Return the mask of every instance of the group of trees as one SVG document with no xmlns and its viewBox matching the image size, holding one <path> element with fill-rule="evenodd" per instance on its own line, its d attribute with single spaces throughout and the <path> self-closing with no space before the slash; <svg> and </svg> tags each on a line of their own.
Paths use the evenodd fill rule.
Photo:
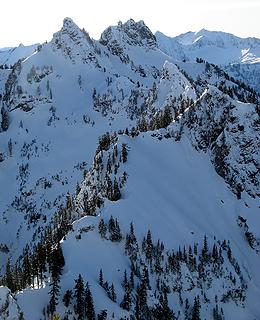
<svg viewBox="0 0 260 320">
<path fill-rule="evenodd" d="M 111 217 L 107 223 L 101 217 L 98 230 L 102 239 L 120 242 L 124 241 L 124 247 L 125 253 L 130 260 L 131 269 L 129 273 L 125 270 L 122 280 L 122 286 L 124 289 L 124 294 L 121 302 L 117 301 L 120 305 L 120 307 L 130 312 L 135 316 L 135 319 L 174 319 L 177 317 L 177 305 L 174 313 L 169 306 L 168 301 L 168 297 L 170 293 L 179 295 L 179 307 L 184 309 L 185 319 L 200 320 L 200 315 L 201 303 L 216 303 L 212 311 L 213 319 L 224 319 L 223 309 L 219 307 L 219 303 L 226 303 L 232 300 L 238 303 L 243 304 L 247 287 L 241 272 L 239 265 L 234 257 L 229 243 L 225 240 L 221 242 L 216 240 L 211 247 L 208 243 L 208 238 L 205 236 L 202 244 L 196 243 L 192 246 L 185 247 L 170 251 L 165 249 L 164 243 L 159 240 L 155 244 L 153 240 L 151 232 L 149 229 L 146 234 L 141 243 L 136 236 L 132 222 L 129 231 L 125 236 L 120 232 L 120 237 L 113 239 L 109 230 L 109 225 L 118 225 L 119 231 L 120 229 L 117 219 Z M 207 296 L 207 286 L 209 289 L 214 281 L 222 281 L 225 285 L 222 295 L 215 297 L 215 301 L 211 301 Z M 183 291 L 191 293 L 197 289 L 202 293 L 191 300 L 187 297 L 184 304 L 182 297 Z M 99 283 L 107 292 L 109 297 L 109 284 L 104 285 L 103 274 L 101 269 L 99 279 Z M 191 277 L 191 285 L 189 289 L 185 288 L 184 280 L 186 276 Z M 148 296 L 153 296 L 154 305 L 148 304 Z M 188 275 L 185 275 L 184 266 L 189 270 Z M 156 288 L 150 284 L 156 282 Z"/>
<path fill-rule="evenodd" d="M 99 137 L 98 142 L 97 153 L 101 151 L 107 151 L 110 147 L 111 145 L 116 143 L 118 139 L 116 133 L 111 134 L 108 132 L 106 132 L 106 133 Z"/>
<path fill-rule="evenodd" d="M 71 228 L 72 218 L 71 213 L 71 209 L 68 205 L 66 208 L 60 209 L 54 217 L 52 221 L 46 228 L 44 232 L 39 235 L 39 241 L 30 249 L 28 245 L 24 250 L 22 255 L 14 265 L 12 265 L 10 260 L 8 260 L 4 277 L 1 280 L 1 284 L 9 287 L 12 292 L 16 292 L 28 287 L 40 287 L 44 285 L 50 275 L 51 280 L 50 285 L 50 301 L 46 311 L 48 314 L 53 315 L 56 309 L 56 305 L 58 301 L 60 287 L 59 284 L 62 271 L 65 262 L 60 244 L 60 240 L 64 237 Z"/>
<path fill-rule="evenodd" d="M 1 279 L 1 283 L 9 287 L 12 292 L 17 292 L 29 286 L 36 287 L 42 287 L 47 278 L 46 272 L 49 272 L 54 280 L 58 283 L 58 278 L 61 273 L 64 264 L 64 260 L 61 248 L 58 240 L 59 235 L 52 236 L 50 233 L 54 230 L 49 228 L 46 234 L 47 238 L 44 239 L 37 244 L 30 250 L 28 246 L 24 249 L 22 256 L 13 267 L 9 259 L 7 263 L 4 277 Z"/>
<path fill-rule="evenodd" d="M 103 218 L 101 218 L 98 226 L 98 230 L 101 237 L 109 239 L 114 242 L 119 242 L 122 240 L 122 236 L 120 228 L 118 221 L 111 216 L 108 222 L 109 223 L 105 223 Z"/>
<path fill-rule="evenodd" d="M 68 308 L 72 302 L 73 297 L 75 303 L 73 308 L 78 320 L 85 320 L 83 319 L 91 320 L 95 320 L 95 312 L 92 294 L 88 283 L 84 284 L 84 280 L 80 273 L 78 277 L 75 281 L 74 293 L 74 295 L 72 290 L 67 290 L 63 298 L 63 302 L 66 308 Z"/>
<path fill-rule="evenodd" d="M 0 66 L 0 70 L 9 69 L 13 68 L 11 67 L 13 66 L 9 66 L 6 64 L 1 64 Z"/>
<path fill-rule="evenodd" d="M 179 121 L 179 117 L 182 116 L 186 109 L 190 108 L 190 107 L 194 106 L 194 101 L 188 98 L 186 99 L 179 99 L 173 98 L 163 109 L 155 111 L 148 116 L 141 116 L 138 121 L 136 127 L 133 126 L 129 131 L 128 127 L 124 132 L 125 134 L 133 137 L 138 136 L 139 133 L 142 132 L 152 131 L 168 127 L 173 121 Z"/>
<path fill-rule="evenodd" d="M 218 89 L 222 91 L 224 93 L 228 95 L 233 99 L 234 98 L 246 103 L 252 103 L 257 104 L 259 101 L 259 96 L 255 90 L 243 82 L 239 80 L 238 80 L 231 76 L 219 67 L 219 66 L 212 63 L 209 63 L 201 58 L 196 58 L 196 62 L 199 63 L 205 63 L 205 70 L 206 72 L 210 70 L 214 71 L 217 76 L 220 77 L 224 78 L 225 80 L 220 82 L 218 86 Z M 228 85 L 227 81 L 233 83 L 232 85 Z"/>
<path fill-rule="evenodd" d="M 235 98 L 242 102 L 249 103 L 257 104 L 259 101 L 259 97 L 258 97 L 256 92 L 251 90 L 250 89 L 250 88 L 237 81 L 235 82 L 236 84 L 231 86 L 227 86 L 223 80 L 218 86 L 218 89 L 224 93 L 228 95 L 233 99 Z"/>
<path fill-rule="evenodd" d="M 216 73 L 218 77 L 223 77 L 226 81 L 221 81 L 217 88 L 227 95 L 229 95 L 232 99 L 235 98 L 246 103 L 252 103 L 257 104 L 259 101 L 259 96 L 255 90 L 243 82 L 231 76 L 223 70 L 217 65 L 210 63 L 207 62 L 200 58 L 197 58 L 196 61 L 198 63 L 205 63 L 205 71 L 209 70 L 211 68 Z M 232 83 L 233 83 L 231 86 L 227 84 L 227 81 Z"/>
<path fill-rule="evenodd" d="M 90 214 L 95 215 L 96 209 L 101 207 L 105 198 L 111 201 L 118 201 L 121 197 L 121 190 L 126 181 L 127 175 L 125 171 L 120 177 L 118 173 L 121 164 L 127 161 L 128 152 L 126 144 L 121 144 L 121 151 L 118 147 L 117 140 L 118 139 L 116 134 L 111 134 L 107 133 L 102 136 L 99 139 L 97 150 L 94 158 L 93 169 L 85 174 L 85 180 L 87 183 L 83 193 L 82 205 L 85 212 L 90 212 Z"/>
<path fill-rule="evenodd" d="M 156 112 L 154 116 L 147 120 L 143 117 L 139 120 L 138 124 L 138 128 L 140 131 L 141 132 L 145 132 L 151 130 L 151 131 L 156 130 L 161 128 L 165 128 L 169 126 L 173 120 L 173 116 L 171 107 L 168 106 L 164 108 L 164 109 L 157 112 Z"/>
</svg>

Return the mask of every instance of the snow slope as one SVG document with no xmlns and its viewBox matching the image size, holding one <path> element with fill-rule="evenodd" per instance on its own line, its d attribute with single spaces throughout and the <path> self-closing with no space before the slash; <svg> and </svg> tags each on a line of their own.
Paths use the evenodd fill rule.
<svg viewBox="0 0 260 320">
<path fill-rule="evenodd" d="M 133 222 L 137 237 L 141 240 L 150 228 L 155 243 L 159 238 L 163 242 L 166 248 L 177 250 L 179 246 L 187 246 L 194 243 L 200 243 L 206 233 L 210 244 L 214 243 L 214 236 L 219 240 L 229 239 L 233 253 L 240 265 L 248 286 L 247 298 L 244 306 L 221 303 L 226 318 L 233 318 L 236 311 L 236 319 L 251 319 L 258 318 L 260 310 L 253 297 L 258 297 L 260 293 L 260 280 L 258 276 L 259 264 L 259 256 L 252 250 L 248 250 L 248 245 L 236 221 L 239 215 L 243 214 L 253 226 L 258 223 L 258 201 L 251 199 L 247 196 L 238 201 L 222 180 L 213 169 L 208 157 L 204 153 L 196 152 L 185 137 L 178 143 L 171 139 L 159 140 L 155 137 L 151 137 L 151 133 L 146 133 L 134 138 L 124 137 L 120 138 L 120 142 L 127 143 L 129 150 L 128 160 L 123 169 L 127 171 L 128 178 L 122 199 L 116 203 L 107 201 L 99 215 L 107 221 L 111 215 L 117 218 L 124 234 L 128 231 L 129 225 Z M 124 244 L 114 244 L 107 240 L 101 239 L 97 231 L 97 225 L 100 217 L 84 217 L 73 224 L 73 229 L 62 243 L 66 263 L 61 280 L 61 298 L 67 289 L 71 289 L 74 285 L 74 281 L 80 273 L 90 285 L 95 303 L 96 311 L 104 309 L 109 310 L 109 320 L 114 312 L 116 320 L 129 314 L 110 301 L 98 283 L 98 275 L 101 268 L 107 280 L 114 283 L 119 301 L 123 298 L 123 290 L 121 284 L 124 269 L 129 270 L 129 261 L 124 255 Z M 47 293 L 48 287 L 37 293 L 32 289 L 18 295 L 18 301 L 25 313 L 26 319 L 30 320 L 40 316 L 41 305 L 48 301 Z M 210 289 L 206 293 L 213 298 L 200 316 L 208 318 L 214 305 L 214 294 L 221 295 L 224 291 L 221 287 L 215 288 L 212 293 Z M 183 312 L 182 307 L 177 304 L 178 292 L 171 296 L 170 303 L 173 308 L 174 312 Z M 40 301 L 28 310 L 28 301 L 39 294 L 43 295 Z M 60 302 L 56 311 L 64 316 L 67 310 Z M 182 295 L 192 298 L 194 291 L 183 290 Z M 89 226 L 93 227 L 86 233 L 80 231 Z M 259 231 L 255 229 L 257 236 L 260 236 Z M 76 237 L 81 233 L 81 238 Z"/>
</svg>

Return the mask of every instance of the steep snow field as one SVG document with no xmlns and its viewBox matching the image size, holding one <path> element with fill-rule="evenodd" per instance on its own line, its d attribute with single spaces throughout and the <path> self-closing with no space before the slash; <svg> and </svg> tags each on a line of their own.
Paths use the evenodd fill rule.
<svg viewBox="0 0 260 320">
<path fill-rule="evenodd" d="M 111 215 L 117 218 L 124 234 L 128 231 L 130 223 L 134 224 L 137 236 L 141 239 L 146 235 L 148 229 L 151 230 L 154 241 L 162 240 L 167 248 L 178 249 L 179 245 L 187 246 L 193 243 L 200 242 L 206 233 L 211 245 L 214 241 L 214 236 L 219 240 L 230 239 L 232 250 L 241 267 L 249 288 L 244 308 L 237 308 L 232 304 L 223 307 L 226 319 L 232 319 L 236 311 L 236 319 L 257 319 L 260 312 L 256 299 L 260 294 L 260 281 L 258 274 L 260 263 L 258 255 L 252 250 L 248 250 L 248 245 L 243 234 L 235 221 L 240 214 L 251 219 L 253 223 L 258 221 L 259 202 L 245 196 L 239 202 L 213 168 L 206 155 L 195 151 L 191 146 L 188 140 L 184 138 L 181 142 L 175 142 L 171 139 L 159 140 L 148 133 L 134 138 L 122 137 L 123 141 L 129 146 L 129 157 L 124 169 L 128 174 L 128 180 L 121 200 L 115 203 L 107 201 L 99 214 L 107 221 Z M 100 217 L 85 217 L 73 224 L 74 231 L 69 233 L 62 245 L 66 263 L 61 280 L 61 296 L 73 286 L 78 274 L 82 274 L 84 279 L 90 283 L 97 309 L 108 309 L 110 317 L 114 311 L 116 319 L 128 314 L 107 298 L 98 282 L 98 273 L 101 268 L 108 281 L 112 281 L 117 289 L 118 300 L 122 299 L 121 277 L 124 270 L 130 267 L 129 262 L 123 254 L 125 248 L 120 244 L 114 244 L 99 237 L 96 229 Z M 37 290 L 28 290 L 18 295 L 18 302 L 24 312 L 26 320 L 35 319 L 48 301 L 47 293 L 48 288 Z M 88 226 L 95 226 L 95 230 L 84 233 L 79 241 L 75 236 L 80 233 L 80 229 Z M 170 303 L 175 312 L 179 309 L 174 303 L 176 296 Z M 223 288 L 214 288 L 214 293 L 221 293 Z M 60 307 L 56 310 L 63 315 L 64 309 Z M 35 303 L 31 304 L 31 299 L 36 299 Z M 209 317 L 206 309 L 204 317 Z"/>
</svg>

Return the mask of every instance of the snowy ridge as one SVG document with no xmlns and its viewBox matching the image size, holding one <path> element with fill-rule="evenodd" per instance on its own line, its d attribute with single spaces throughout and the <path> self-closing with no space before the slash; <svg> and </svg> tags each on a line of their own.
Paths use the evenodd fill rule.
<svg viewBox="0 0 260 320">
<path fill-rule="evenodd" d="M 188 111 L 185 115 L 187 118 L 186 123 L 191 130 L 192 140 L 196 148 L 203 149 L 209 149 L 211 154 L 212 160 L 215 165 L 217 171 L 232 187 L 235 192 L 240 196 L 240 187 L 247 189 L 247 192 L 259 196 L 260 192 L 259 186 L 257 181 L 259 181 L 258 162 L 259 153 L 258 151 L 260 146 L 258 120 L 257 112 L 254 105 L 238 102 L 234 103 L 231 99 L 213 86 L 209 87 L 197 104 Z M 251 187 L 247 186 L 247 180 L 250 184 L 254 181 L 252 188 L 255 190 L 251 193 Z M 243 163 L 251 163 L 250 167 L 244 168 Z"/>
<path fill-rule="evenodd" d="M 190 32 L 171 38 L 159 32 L 156 33 L 156 38 L 162 51 L 168 54 L 175 53 L 175 59 L 185 59 L 193 61 L 197 58 L 202 58 L 212 63 L 224 65 L 227 65 L 231 63 L 255 63 L 259 62 L 260 56 L 260 40 L 256 38 L 240 38 L 228 33 L 212 31 L 203 29 L 198 32 Z M 176 47 L 180 47 L 180 51 L 176 51 Z"/>
<path fill-rule="evenodd" d="M 14 64 L 15 63 L 20 59 L 23 59 L 31 55 L 37 48 L 38 44 L 27 46 L 21 44 L 17 47 L 13 48 L 9 48 L 2 50 L 0 48 L 0 65 L 5 65 L 5 64 L 9 66 Z"/>
<path fill-rule="evenodd" d="M 240 38 L 228 33 L 211 31 L 203 29 L 197 32 L 190 32 L 171 38 L 159 32 L 155 33 L 159 48 L 165 53 L 172 57 L 177 61 L 196 61 L 197 58 L 201 58 L 207 61 L 221 66 L 231 75 L 243 81 L 254 88 L 259 92 L 258 79 L 260 56 L 260 40 L 256 38 Z M 232 69 L 240 69 L 240 72 Z"/>
</svg>

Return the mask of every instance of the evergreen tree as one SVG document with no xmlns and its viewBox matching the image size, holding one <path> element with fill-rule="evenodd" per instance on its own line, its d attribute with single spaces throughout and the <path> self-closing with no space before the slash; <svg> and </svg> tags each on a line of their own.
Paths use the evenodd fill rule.
<svg viewBox="0 0 260 320">
<path fill-rule="evenodd" d="M 8 145 L 9 156 L 12 157 L 13 150 L 13 146 L 11 138 L 10 140 L 9 138 Z"/>
<path fill-rule="evenodd" d="M 135 307 L 135 316 L 136 320 L 140 320 L 142 319 L 140 307 L 140 302 L 138 298 L 138 296 L 136 296 Z"/>
<path fill-rule="evenodd" d="M 106 134 L 102 135 L 99 139 L 99 143 L 97 151 L 98 151 L 98 152 L 103 150 L 107 151 L 109 149 L 111 142 L 111 138 L 108 132 Z"/>
<path fill-rule="evenodd" d="M 65 307 L 68 307 L 70 304 L 72 297 L 72 290 L 67 290 L 64 295 L 63 300 L 63 304 L 64 302 Z"/>
<path fill-rule="evenodd" d="M 106 180 L 106 195 L 109 200 L 113 201 L 113 185 L 111 179 L 107 173 L 105 178 Z"/>
<path fill-rule="evenodd" d="M 6 265 L 5 276 L 5 285 L 12 291 L 10 292 L 14 292 L 15 290 L 15 286 L 12 272 L 11 267 L 10 259 L 9 258 Z"/>
<path fill-rule="evenodd" d="M 230 262 L 232 259 L 232 252 L 230 246 L 228 246 L 227 253 L 227 255 Z"/>
<path fill-rule="evenodd" d="M 43 275 L 45 271 L 46 273 L 46 251 L 45 246 L 41 243 L 39 243 L 36 249 L 37 261 L 38 259 L 39 276 L 41 284 L 43 283 Z"/>
<path fill-rule="evenodd" d="M 165 291 L 163 294 L 162 293 L 159 300 L 162 307 L 163 313 L 163 318 L 161 319 L 170 320 L 174 319 L 174 315 L 173 311 L 169 308 L 167 294 Z"/>
<path fill-rule="evenodd" d="M 194 243 L 194 248 L 193 249 L 194 255 L 197 255 L 198 253 L 198 247 L 196 243 Z"/>
<path fill-rule="evenodd" d="M 134 278 L 134 274 L 132 270 L 130 274 L 130 279 L 129 284 L 131 289 L 133 289 L 135 287 Z"/>
<path fill-rule="evenodd" d="M 14 288 L 15 292 L 21 290 L 23 288 L 22 283 L 22 272 L 21 268 L 18 263 L 16 263 L 13 271 L 13 275 L 14 285 L 15 283 Z"/>
<path fill-rule="evenodd" d="M 9 126 L 9 118 L 8 111 L 3 107 L 1 108 L 1 112 L 2 118 L 1 127 L 3 131 L 7 131 L 7 130 Z"/>
<path fill-rule="evenodd" d="M 212 257 L 215 263 L 218 259 L 218 250 L 216 244 L 213 245 L 212 253 Z"/>
<path fill-rule="evenodd" d="M 113 283 L 112 283 L 109 289 L 109 296 L 112 301 L 116 302 L 117 297 L 116 294 Z"/>
<path fill-rule="evenodd" d="M 152 231 L 148 230 L 146 239 L 145 248 L 145 252 L 146 258 L 150 261 L 152 260 L 153 254 L 153 246 L 151 232 Z"/>
<path fill-rule="evenodd" d="M 146 265 L 145 265 L 143 269 L 142 278 L 142 282 L 143 286 L 150 290 L 150 284 L 149 277 L 149 273 L 147 268 Z"/>
<path fill-rule="evenodd" d="M 190 305 L 189 307 L 189 301 L 186 297 L 185 304 L 185 310 L 184 314 L 185 316 L 185 320 L 188 320 L 189 312 Z"/>
<path fill-rule="evenodd" d="M 202 257 L 205 262 L 207 262 L 209 253 L 208 252 L 208 244 L 206 235 L 205 234 L 204 239 L 202 253 Z"/>
<path fill-rule="evenodd" d="M 109 239 L 114 242 L 120 242 L 122 238 L 122 236 L 119 224 L 116 218 L 114 221 L 114 218 L 111 216 L 109 220 L 108 227 L 109 232 L 110 234 Z"/>
<path fill-rule="evenodd" d="M 125 289 L 126 287 L 127 289 L 128 285 L 127 273 L 125 269 L 124 273 L 124 277 L 122 285 Z"/>
<path fill-rule="evenodd" d="M 161 120 L 161 125 L 164 129 L 165 128 L 173 121 L 173 118 L 171 110 L 169 106 L 165 107 Z"/>
<path fill-rule="evenodd" d="M 107 311 L 105 310 L 101 310 L 101 311 L 98 315 L 98 320 L 107 320 Z"/>
<path fill-rule="evenodd" d="M 126 146 L 127 146 L 124 142 L 122 145 L 122 160 L 124 164 L 127 160 L 128 152 Z"/>
<path fill-rule="evenodd" d="M 221 313 L 219 311 L 217 303 L 215 308 L 213 308 L 213 320 L 222 320 L 223 318 Z"/>
<path fill-rule="evenodd" d="M 58 273 L 54 275 L 56 276 L 52 276 L 52 280 L 50 284 L 51 289 L 49 293 L 50 295 L 50 299 L 49 306 L 50 314 L 53 315 L 56 310 L 56 306 L 58 302 L 58 297 L 60 290 L 60 286 L 59 284 L 60 280 L 60 276 Z"/>
<path fill-rule="evenodd" d="M 120 307 L 128 311 L 130 310 L 131 306 L 131 296 L 129 288 L 127 287 L 125 290 L 125 291 L 122 302 L 120 303 Z"/>
<path fill-rule="evenodd" d="M 103 218 L 101 218 L 98 226 L 99 232 L 101 237 L 104 238 L 106 237 L 107 227 L 105 223 Z"/>
<path fill-rule="evenodd" d="M 144 281 L 142 281 L 140 285 L 140 286 L 137 287 L 136 304 L 136 310 L 135 310 L 138 315 L 138 319 L 149 319 L 149 309 L 147 305 L 147 287 Z M 138 313 L 137 312 L 138 309 Z"/>
<path fill-rule="evenodd" d="M 91 291 L 90 290 L 88 283 L 86 285 L 85 297 L 86 307 L 86 316 L 87 320 L 95 320 L 95 313 L 93 300 Z"/>
<path fill-rule="evenodd" d="M 49 266 L 52 277 L 56 278 L 56 275 L 61 275 L 63 266 L 64 266 L 65 262 L 62 250 L 59 241 L 55 249 L 51 250 L 49 258 Z"/>
<path fill-rule="evenodd" d="M 167 320 L 172 320 L 174 319 L 174 315 L 173 311 L 169 308 L 168 303 L 167 294 L 163 294 L 161 293 L 160 295 L 159 302 L 160 303 L 156 304 L 152 311 L 152 312 L 154 319 Z"/>
<path fill-rule="evenodd" d="M 32 276 L 31 263 L 29 255 L 27 249 L 24 255 L 22 264 L 23 274 L 23 282 L 24 286 L 27 286 L 31 284 L 32 282 Z"/>
<path fill-rule="evenodd" d="M 85 304 L 85 295 L 84 282 L 82 277 L 81 274 L 79 274 L 78 279 L 75 280 L 75 291 L 74 296 L 76 300 L 76 303 L 74 307 L 75 312 L 78 316 L 78 318 L 79 320 L 83 320 L 85 316 L 85 309 L 86 311 Z"/>
<path fill-rule="evenodd" d="M 115 226 L 114 235 L 113 234 L 114 241 L 120 242 L 122 238 L 122 236 L 119 224 L 116 218 L 115 222 Z"/>
<path fill-rule="evenodd" d="M 103 274 L 102 269 L 100 269 L 99 278 L 99 284 L 102 288 L 103 286 Z"/>
<path fill-rule="evenodd" d="M 133 223 L 131 223 L 130 226 L 130 232 L 131 233 L 127 234 L 125 244 L 125 252 L 129 257 L 132 261 L 136 260 L 139 249 L 136 237 L 134 231 Z"/>
<path fill-rule="evenodd" d="M 118 201 L 121 197 L 121 192 L 117 181 L 115 177 L 113 185 L 113 191 L 112 196 L 110 200 L 114 201 Z"/>
<path fill-rule="evenodd" d="M 69 193 L 67 193 L 66 198 L 66 209 L 68 210 L 72 210 L 72 202 L 71 197 Z"/>
<path fill-rule="evenodd" d="M 22 311 L 21 313 L 20 311 L 18 320 L 25 320 L 24 317 L 24 315 Z"/>
<path fill-rule="evenodd" d="M 108 230 L 110 234 L 110 237 L 109 237 L 111 241 L 111 236 L 114 232 L 115 228 L 115 221 L 113 217 L 111 215 L 108 223 Z"/>
<path fill-rule="evenodd" d="M 192 316 L 191 320 L 200 320 L 200 304 L 199 297 L 200 296 L 194 298 L 194 304 L 192 310 Z"/>
<path fill-rule="evenodd" d="M 140 131 L 141 132 L 146 132 L 148 129 L 148 125 L 144 117 L 142 117 L 140 121 L 138 123 L 138 128 Z"/>
</svg>

